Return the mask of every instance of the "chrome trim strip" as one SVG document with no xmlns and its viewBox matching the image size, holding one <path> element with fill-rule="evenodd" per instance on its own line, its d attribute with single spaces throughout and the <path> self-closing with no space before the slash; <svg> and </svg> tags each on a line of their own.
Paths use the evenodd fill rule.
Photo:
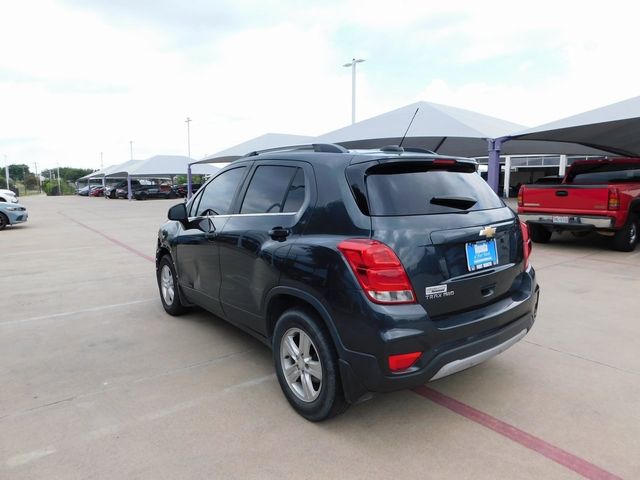
<svg viewBox="0 0 640 480">
<path fill-rule="evenodd" d="M 515 336 L 500 344 L 487 350 L 465 358 L 456 360 L 445 365 L 429 380 L 431 381 L 450 375 L 477 365 L 505 351 L 523 338 L 529 332 L 526 328 Z"/>
<path fill-rule="evenodd" d="M 198 218 L 207 218 L 211 217 L 220 218 L 234 217 L 243 216 L 273 216 L 277 215 L 282 216 L 293 216 L 297 215 L 300 212 L 294 212 L 278 213 L 280 212 L 272 213 L 265 213 L 243 214 L 233 214 L 217 215 L 213 215 L 198 217 L 199 216 L 193 217 L 189 217 L 190 221 L 194 220 Z"/>
<path fill-rule="evenodd" d="M 556 226 L 571 225 L 577 225 L 592 226 L 595 228 L 612 228 L 614 223 L 614 219 L 610 217 L 588 216 L 564 214 L 550 215 L 552 214 L 519 214 L 520 220 L 527 222 L 540 222 L 552 224 Z M 569 223 L 553 223 L 553 216 L 564 216 L 569 217 Z"/>
</svg>

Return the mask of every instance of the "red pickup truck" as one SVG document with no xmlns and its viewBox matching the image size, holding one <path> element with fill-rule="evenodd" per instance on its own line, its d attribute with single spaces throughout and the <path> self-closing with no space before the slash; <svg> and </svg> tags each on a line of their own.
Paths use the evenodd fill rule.
<svg viewBox="0 0 640 480">
<path fill-rule="evenodd" d="M 518 213 L 521 219 L 529 225 L 531 237 L 534 242 L 545 243 L 549 241 L 553 231 L 571 231 L 578 235 L 586 232 L 595 231 L 600 234 L 612 237 L 612 245 L 614 249 L 622 251 L 633 251 L 638 241 L 640 209 L 640 158 L 616 158 L 612 159 L 576 161 L 571 165 L 561 183 L 554 185 L 522 185 L 518 195 Z"/>
</svg>

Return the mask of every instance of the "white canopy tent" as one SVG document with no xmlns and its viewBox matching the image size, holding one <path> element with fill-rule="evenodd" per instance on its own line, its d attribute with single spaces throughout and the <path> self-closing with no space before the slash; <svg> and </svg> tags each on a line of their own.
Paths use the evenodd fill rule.
<svg viewBox="0 0 640 480">
<path fill-rule="evenodd" d="M 130 201 L 132 197 L 131 178 L 172 178 L 178 175 L 188 175 L 189 163 L 194 160 L 186 156 L 168 155 L 157 155 L 144 160 L 131 160 L 117 166 L 104 176 L 108 178 L 126 178 L 128 187 L 128 197 Z M 216 172 L 219 168 L 209 165 L 201 165 L 196 168 L 195 174 L 210 175 Z"/>
<path fill-rule="evenodd" d="M 289 146 L 298 146 L 307 145 L 315 141 L 314 137 L 307 136 L 277 133 L 267 133 L 215 153 L 206 156 L 202 159 L 189 164 L 189 171 L 187 175 L 187 183 L 188 199 L 192 194 L 192 173 L 198 174 L 197 169 L 207 164 L 216 163 L 228 163 L 254 151 L 261 151 Z"/>
<path fill-rule="evenodd" d="M 464 109 L 428 102 L 421 101 L 382 114 L 320 136 L 314 140 L 318 143 L 336 143 L 349 148 L 379 148 L 386 145 L 397 145 L 402 142 L 402 146 L 427 149 L 439 154 L 468 157 L 489 157 L 489 183 L 497 192 L 500 168 L 499 161 L 501 143 L 496 144 L 496 140 L 525 129 L 522 125 Z M 582 144 L 541 141 L 517 140 L 502 147 L 503 155 L 546 154 L 550 153 L 596 155 L 604 153 Z M 412 117 L 415 113 L 415 117 L 409 128 Z M 405 132 L 407 137 L 402 141 Z"/>
<path fill-rule="evenodd" d="M 305 145 L 315 141 L 315 137 L 307 136 L 276 133 L 267 133 L 262 135 L 215 153 L 205 156 L 202 160 L 192 163 L 192 165 L 203 163 L 225 163 L 230 162 L 247 154 L 254 151 L 259 151 L 286 146 Z"/>
<path fill-rule="evenodd" d="M 485 155 L 487 151 L 487 140 L 499 137 L 527 128 L 521 125 L 467 110 L 429 102 L 419 101 L 322 135 L 314 140 L 319 143 L 336 143 L 349 148 L 379 148 L 386 145 L 399 145 L 406 131 L 407 134 L 402 146 L 422 148 L 446 155 L 467 156 Z M 415 117 L 409 127 L 414 113 Z"/>
<path fill-rule="evenodd" d="M 533 140 L 537 141 L 570 142 L 624 156 L 640 156 L 640 96 L 629 99 L 575 115 L 512 134 L 506 140 L 510 143 L 514 140 Z"/>
</svg>

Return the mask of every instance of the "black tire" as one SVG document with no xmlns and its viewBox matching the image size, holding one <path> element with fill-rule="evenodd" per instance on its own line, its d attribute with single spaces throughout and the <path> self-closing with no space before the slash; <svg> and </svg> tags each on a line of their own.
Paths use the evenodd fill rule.
<svg viewBox="0 0 640 480">
<path fill-rule="evenodd" d="M 541 225 L 529 224 L 530 235 L 533 242 L 538 243 L 547 243 L 551 240 L 552 231 L 548 229 Z"/>
<path fill-rule="evenodd" d="M 322 421 L 342 413 L 350 406 L 345 400 L 343 392 L 336 351 L 333 343 L 329 334 L 324 326 L 314 313 L 302 308 L 291 308 L 281 315 L 276 324 L 273 337 L 273 352 L 276 374 L 282 390 L 288 401 L 295 411 L 308 420 L 315 422 Z M 286 380 L 283 368 L 283 360 L 281 354 L 282 343 L 288 333 L 296 330 L 304 332 L 311 340 L 309 359 L 319 360 L 322 374 L 322 380 L 318 390 L 317 397 L 311 401 L 305 401 L 300 399 Z"/>
<path fill-rule="evenodd" d="M 172 191 L 168 193 L 167 198 L 169 199 L 173 199 L 177 198 L 177 194 L 173 191 Z"/>
<path fill-rule="evenodd" d="M 613 238 L 612 245 L 615 250 L 626 252 L 630 252 L 634 250 L 638 242 L 639 226 L 638 217 L 634 214 L 630 214 L 627 223 L 619 230 L 615 234 Z"/>
<path fill-rule="evenodd" d="M 182 303 L 176 275 L 173 263 L 169 255 L 163 256 L 158 264 L 157 271 L 157 280 L 161 301 L 164 308 L 167 313 L 173 316 L 181 315 L 187 311 L 187 307 Z M 167 286 L 163 284 L 163 272 L 166 267 L 170 273 L 173 289 L 173 296 L 166 295 L 162 288 Z"/>
<path fill-rule="evenodd" d="M 6 226 L 9 225 L 9 220 L 8 218 L 4 213 L 0 213 L 0 231 L 5 229 Z"/>
</svg>

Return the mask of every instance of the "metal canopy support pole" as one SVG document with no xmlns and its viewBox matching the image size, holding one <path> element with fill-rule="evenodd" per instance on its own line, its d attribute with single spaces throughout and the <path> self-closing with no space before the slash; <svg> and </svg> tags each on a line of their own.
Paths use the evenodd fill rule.
<svg viewBox="0 0 640 480">
<path fill-rule="evenodd" d="M 503 194 L 504 198 L 509 198 L 510 184 L 511 162 L 511 156 L 505 156 L 504 185 Z"/>
<path fill-rule="evenodd" d="M 567 163 L 567 155 L 563 154 L 564 155 L 560 155 L 559 171 L 559 175 L 563 177 L 564 177 L 566 171 Z"/>
<path fill-rule="evenodd" d="M 128 199 L 129 201 L 132 200 L 132 193 L 131 178 L 129 174 L 127 174 L 127 183 L 128 195 Z"/>
<path fill-rule="evenodd" d="M 103 196 L 106 200 L 106 176 L 103 175 L 102 180 Z"/>
<path fill-rule="evenodd" d="M 500 169 L 500 154 L 503 138 L 496 139 L 488 139 L 488 185 L 498 194 Z"/>
<path fill-rule="evenodd" d="M 191 199 L 192 195 L 192 175 L 191 164 L 188 164 L 187 173 L 187 200 Z"/>
</svg>

